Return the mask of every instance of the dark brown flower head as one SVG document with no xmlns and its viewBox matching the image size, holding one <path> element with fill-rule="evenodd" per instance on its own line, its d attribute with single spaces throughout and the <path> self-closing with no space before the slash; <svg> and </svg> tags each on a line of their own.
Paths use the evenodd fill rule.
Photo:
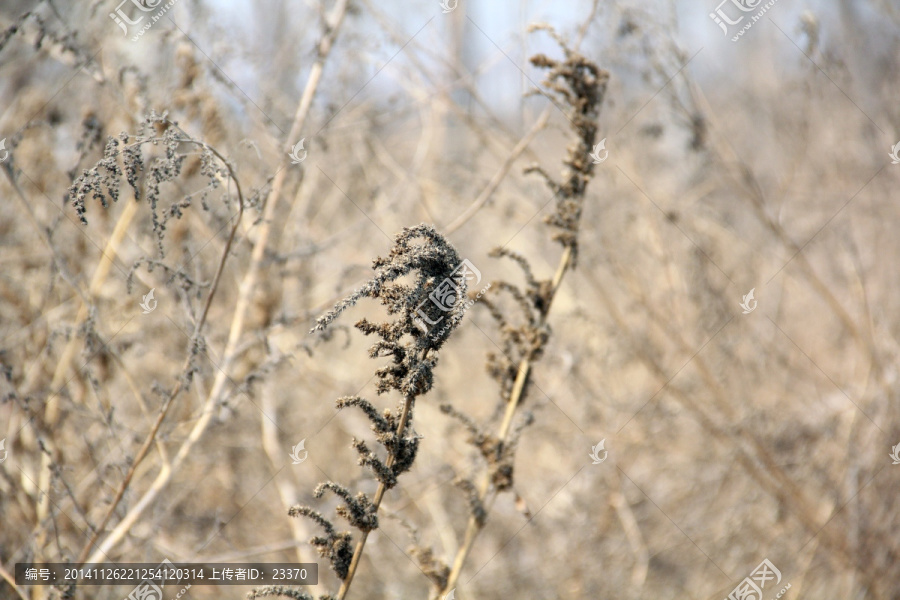
<svg viewBox="0 0 900 600">
<path fill-rule="evenodd" d="M 388 257 L 376 259 L 373 264 L 375 276 L 350 296 L 338 302 L 332 310 L 319 317 L 312 332 L 323 330 L 343 312 L 365 297 L 379 299 L 389 314 L 398 316 L 393 322 L 377 323 L 362 319 L 355 326 L 366 334 L 376 334 L 380 339 L 369 349 L 372 357 L 391 357 L 391 365 L 378 370 L 380 392 L 396 389 L 407 395 L 417 396 L 427 392 L 432 386 L 435 360 L 426 356 L 440 349 L 461 320 L 465 311 L 467 286 L 465 272 L 459 270 L 463 263 L 454 247 L 430 225 L 421 224 L 404 230 L 397 235 Z M 397 281 L 408 275 L 414 275 L 412 286 Z"/>
<path fill-rule="evenodd" d="M 331 567 L 339 578 L 343 580 L 347 575 L 353 552 L 352 547 L 352 537 L 350 532 L 338 532 L 330 521 L 324 518 L 319 512 L 308 506 L 294 506 L 289 509 L 288 514 L 292 517 L 298 517 L 302 516 L 311 519 L 325 530 L 326 536 L 315 536 L 309 540 L 310 544 L 316 548 L 320 555 L 329 560 Z"/>
</svg>

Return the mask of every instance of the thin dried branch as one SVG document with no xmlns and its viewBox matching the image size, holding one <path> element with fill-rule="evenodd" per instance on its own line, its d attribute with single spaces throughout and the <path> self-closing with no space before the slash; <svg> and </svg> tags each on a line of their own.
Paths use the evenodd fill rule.
<svg viewBox="0 0 900 600">
<path fill-rule="evenodd" d="M 523 268 L 528 285 L 528 296 L 511 284 L 501 284 L 501 288 L 509 292 L 526 314 L 524 329 L 517 330 L 507 324 L 501 330 L 504 340 L 504 348 L 516 349 L 518 363 L 515 367 L 510 356 L 499 358 L 495 353 L 489 357 L 488 370 L 500 383 L 501 400 L 505 403 L 504 416 L 497 435 L 484 437 L 478 445 L 489 464 L 476 494 L 469 497 L 470 515 L 463 542 L 456 554 L 451 572 L 441 593 L 454 588 L 476 539 L 483 528 L 492 503 L 498 493 L 513 488 L 513 458 L 521 429 L 532 421 L 530 414 L 514 431 L 510 431 L 515 413 L 525 398 L 533 362 L 539 359 L 549 338 L 549 329 L 546 322 L 553 300 L 566 272 L 575 266 L 577 254 L 577 240 L 586 188 L 594 166 L 589 157 L 595 140 L 600 106 L 604 97 L 609 74 L 572 49 L 548 25 L 537 28 L 548 30 L 564 51 L 565 59 L 561 61 L 538 55 L 530 59 L 533 65 L 549 70 L 544 82 L 544 87 L 556 94 L 556 102 L 568 106 L 567 115 L 576 138 L 564 162 L 563 184 L 557 183 L 540 168 L 528 169 L 541 174 L 557 198 L 556 211 L 545 221 L 559 230 L 553 237 L 564 249 L 554 277 L 546 282 L 536 282 L 526 260 L 501 251 L 495 253 L 512 258 Z M 496 320 L 505 323 L 505 319 L 495 316 L 499 309 L 491 304 L 489 309 Z M 532 305 L 537 309 L 537 318 L 533 318 Z"/>
</svg>

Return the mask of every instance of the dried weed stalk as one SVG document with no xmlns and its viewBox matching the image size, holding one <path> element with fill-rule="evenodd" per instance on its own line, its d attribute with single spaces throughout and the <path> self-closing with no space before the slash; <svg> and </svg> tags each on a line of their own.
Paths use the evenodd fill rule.
<svg viewBox="0 0 900 600">
<path fill-rule="evenodd" d="M 499 493 L 513 489 L 514 477 L 513 466 L 517 443 L 523 429 L 534 420 L 528 412 L 513 426 L 516 411 L 527 399 L 532 364 L 541 358 L 549 339 L 548 314 L 565 273 L 576 265 L 578 236 L 587 185 L 591 178 L 594 165 L 589 156 L 596 141 L 598 115 L 610 74 L 573 50 L 546 25 L 532 28 L 547 30 L 561 46 L 566 57 L 561 61 L 540 54 L 531 58 L 531 64 L 548 71 L 543 83 L 551 98 L 564 112 L 575 135 L 575 142 L 568 149 L 562 181 L 557 181 L 536 165 L 525 170 L 541 174 L 556 197 L 556 211 L 544 220 L 556 230 L 552 238 L 563 246 L 563 253 L 553 279 L 537 280 L 526 257 L 505 248 L 494 249 L 492 256 L 510 259 L 519 266 L 524 278 L 523 287 L 504 281 L 491 284 L 503 293 L 492 299 L 482 298 L 479 304 L 487 309 L 500 330 L 502 352 L 488 353 L 487 370 L 500 387 L 499 401 L 503 419 L 496 434 L 488 433 L 488 429 L 449 404 L 442 405 L 442 411 L 459 421 L 470 433 L 469 441 L 484 459 L 486 467 L 479 487 L 467 479 L 458 479 L 457 486 L 464 492 L 469 508 L 469 519 L 464 538 L 446 580 L 433 578 L 435 594 L 441 595 L 456 587 L 462 569 L 478 534 L 484 527 L 492 504 Z M 418 549 L 416 556 L 428 556 L 429 564 L 422 563 L 420 567 L 438 571 L 447 566 L 435 561 L 431 554 Z"/>
<path fill-rule="evenodd" d="M 376 371 L 378 394 L 397 391 L 403 397 L 396 410 L 379 411 L 370 401 L 358 396 L 338 398 L 337 408 L 356 407 L 368 417 L 377 442 L 383 449 L 381 455 L 371 450 L 365 441 L 354 439 L 352 445 L 359 455 L 359 465 L 369 469 L 379 483 L 373 498 L 362 492 L 355 494 L 336 482 L 321 483 L 315 490 L 314 497 L 319 498 L 328 490 L 344 501 L 335 511 L 360 533 L 354 550 L 352 532 L 339 530 L 318 511 L 308 506 L 293 506 L 287 514 L 291 515 L 310 518 L 324 530 L 324 535 L 314 537 L 309 541 L 328 562 L 342 584 L 336 596 L 321 595 L 320 600 L 342 600 L 348 592 L 362 556 L 368 534 L 379 526 L 377 513 L 385 492 L 395 486 L 400 475 L 410 469 L 417 454 L 419 439 L 413 432 L 412 423 L 415 400 L 432 388 L 438 351 L 461 320 L 465 310 L 464 303 L 457 303 L 446 313 L 429 315 L 429 317 L 446 316 L 447 326 L 426 331 L 418 327 L 416 316 L 419 306 L 439 284 L 452 277 L 461 260 L 455 249 L 433 227 L 423 224 L 398 233 L 388 257 L 376 259 L 373 264 L 375 276 L 361 288 L 318 319 L 313 332 L 324 330 L 346 310 L 363 298 L 377 298 L 395 320 L 379 323 L 363 319 L 355 324 L 361 332 L 379 338 L 369 349 L 370 358 L 390 358 L 390 363 Z M 305 592 L 279 587 L 266 587 L 255 590 L 248 597 L 276 596 L 312 600 Z M 414 278 L 411 286 L 397 280 L 409 275 Z M 422 309 L 428 311 L 441 309 L 426 302 Z M 465 294 L 465 279 L 457 281 Z"/>
<path fill-rule="evenodd" d="M 180 218 L 195 201 L 197 195 L 204 210 L 211 210 L 206 200 L 209 192 L 225 184 L 222 198 L 227 207 L 237 204 L 231 229 L 212 281 L 203 286 L 209 289 L 199 315 L 194 315 L 194 327 L 188 353 L 177 382 L 168 392 L 151 429 L 131 464 L 102 520 L 80 553 L 77 561 L 80 565 L 86 561 L 115 513 L 139 466 L 153 445 L 161 426 L 174 402 L 181 392 L 189 389 L 206 344 L 203 329 L 227 259 L 231 251 L 244 210 L 248 202 L 243 195 L 240 184 L 228 160 L 218 151 L 204 142 L 193 138 L 165 115 L 151 112 L 135 136 L 122 132 L 118 138 L 108 137 L 102 159 L 89 169 L 85 169 L 69 188 L 66 199 L 72 203 L 82 223 L 87 225 L 88 198 L 93 199 L 105 208 L 109 208 L 109 199 L 117 203 L 120 193 L 120 180 L 124 178 L 133 191 L 135 202 L 146 200 L 150 207 L 159 250 L 159 259 L 142 258 L 133 265 L 129 278 L 141 264 L 146 264 L 149 270 L 161 265 L 175 279 L 181 270 L 170 269 L 162 260 L 165 255 L 163 244 L 167 224 L 171 218 Z M 160 185 L 172 182 L 180 175 L 187 160 L 195 155 L 199 147 L 200 174 L 206 179 L 206 185 L 196 194 L 189 194 L 171 202 L 160 212 L 163 201 Z M 148 146 L 162 146 L 161 155 L 145 155 L 144 148 Z M 186 293 L 194 285 L 190 279 L 181 278 L 181 286 Z M 229 195 L 229 181 L 234 183 L 236 198 Z"/>
</svg>

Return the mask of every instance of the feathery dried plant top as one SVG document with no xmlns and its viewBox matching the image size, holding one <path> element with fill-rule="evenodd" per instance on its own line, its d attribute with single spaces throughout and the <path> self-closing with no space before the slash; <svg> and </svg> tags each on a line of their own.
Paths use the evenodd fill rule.
<svg viewBox="0 0 900 600">
<path fill-rule="evenodd" d="M 380 394 L 394 388 L 406 395 L 420 395 L 432 387 L 434 360 L 426 355 L 438 351 L 461 320 L 465 310 L 465 303 L 459 300 L 466 297 L 467 287 L 465 277 L 459 277 L 458 268 L 462 262 L 455 248 L 430 225 L 421 224 L 414 227 L 406 228 L 395 236 L 395 241 L 387 258 L 378 257 L 373 263 L 374 277 L 353 294 L 337 303 L 332 310 L 319 317 L 312 331 L 323 330 L 342 313 L 365 297 L 379 299 L 389 313 L 399 317 L 392 322 L 374 323 L 362 318 L 355 326 L 366 334 L 377 334 L 381 339 L 370 348 L 371 358 L 390 356 L 393 364 L 378 371 Z M 452 302 L 434 303 L 430 296 L 449 281 L 453 285 Z M 416 315 L 423 315 L 432 323 L 439 323 L 427 330 L 416 325 L 423 323 Z M 413 285 L 407 285 L 397 280 L 416 271 Z M 412 337 L 410 341 L 403 342 L 404 336 Z"/>
<path fill-rule="evenodd" d="M 546 29 L 561 46 L 566 58 L 560 62 L 540 53 L 530 58 L 530 62 L 537 67 L 549 69 L 542 85 L 555 94 L 554 102 L 564 111 L 577 138 L 575 143 L 569 146 L 562 183 L 557 182 L 538 167 L 529 168 L 525 172 L 537 172 L 544 176 L 548 186 L 553 190 L 557 197 L 556 212 L 544 219 L 547 223 L 560 229 L 553 239 L 572 250 L 573 260 L 577 255 L 577 233 L 581 217 L 585 192 L 594 167 L 590 155 L 596 142 L 600 106 L 603 101 L 610 75 L 593 62 L 572 49 L 548 26 L 538 25 L 531 29 Z"/>
<path fill-rule="evenodd" d="M 152 111 L 141 123 L 138 134 L 120 133 L 118 138 L 108 137 L 102 159 L 89 169 L 84 169 L 67 190 L 66 201 L 71 202 L 82 224 L 87 225 L 87 199 L 92 198 L 108 209 L 110 197 L 115 203 L 119 200 L 122 177 L 132 189 L 135 201 L 146 200 L 150 207 L 152 221 L 160 257 L 166 255 L 163 242 L 169 220 L 180 219 L 198 198 L 203 211 L 209 211 L 208 195 L 234 176 L 224 156 L 206 143 L 192 137 L 174 121 L 170 120 L 165 112 L 161 114 Z M 193 148 L 199 148 L 199 173 L 206 181 L 206 185 L 198 190 L 187 194 L 166 194 L 161 186 L 172 183 L 182 174 L 186 163 L 196 152 Z M 226 185 L 221 196 L 225 205 L 229 207 L 233 199 Z M 256 205 L 259 197 L 255 194 L 246 205 Z"/>
</svg>

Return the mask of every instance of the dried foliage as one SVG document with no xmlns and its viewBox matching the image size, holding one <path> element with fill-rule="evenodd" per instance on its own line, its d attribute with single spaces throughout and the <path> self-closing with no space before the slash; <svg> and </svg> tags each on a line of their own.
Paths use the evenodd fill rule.
<svg viewBox="0 0 900 600">
<path fill-rule="evenodd" d="M 148 18 L 135 3 L 14 0 L 0 3 L 0 381 L 0 597 L 117 600 L 134 586 L 15 586 L 12 565 L 28 561 L 107 564 L 180 562 L 321 562 L 317 587 L 261 586 L 250 597 L 344 600 L 391 598 L 602 598 L 624 600 L 726 597 L 764 556 L 780 568 L 791 597 L 900 598 L 897 478 L 889 453 L 900 441 L 900 325 L 896 314 L 897 180 L 900 13 L 891 1 L 813 2 L 800 15 L 778 2 L 734 44 L 714 20 L 688 2 L 578 2 L 552 6 L 554 26 L 509 47 L 524 31 L 513 4 L 472 12 L 473 3 L 407 5 L 340 0 L 306 3 L 179 2 L 134 43 L 108 13 Z M 436 306 L 462 257 L 488 275 L 453 313 Z M 368 271 L 390 233 L 423 221 L 435 227 L 413 227 Z M 363 338 L 339 316 L 357 302 Z M 194 585 L 191 599 L 219 598 L 222 587 Z M 759 308 L 746 314 L 737 302 L 754 287 Z M 302 138 L 309 155 L 299 165 L 287 154 Z M 539 89 L 517 104 L 523 73 Z M 302 437 L 309 459 L 290 465 Z M 735 19 L 740 10 L 728 2 L 717 9 Z M 141 308 L 152 289 L 159 308 Z"/>
<path fill-rule="evenodd" d="M 334 482 L 320 483 L 313 496 L 319 499 L 328 489 L 346 502 L 336 507 L 335 512 L 361 533 L 361 540 L 355 552 L 351 548 L 351 532 L 337 532 L 332 523 L 311 507 L 299 506 L 290 509 L 289 515 L 309 517 L 325 529 L 326 536 L 310 540 L 343 583 L 339 596 L 343 597 L 352 579 L 354 569 L 363 551 L 366 535 L 379 527 L 377 511 L 385 490 L 395 487 L 398 476 L 411 468 L 417 454 L 419 438 L 412 431 L 412 419 L 416 398 L 428 392 L 433 385 L 438 352 L 464 315 L 463 302 L 454 301 L 447 311 L 435 303 L 427 309 L 432 321 L 444 317 L 448 322 L 435 332 L 419 328 L 416 315 L 422 304 L 439 284 L 452 278 L 461 261 L 455 249 L 433 227 L 424 224 L 404 230 L 397 235 L 388 257 L 373 261 L 374 277 L 358 290 L 335 305 L 334 309 L 319 317 L 312 332 L 325 330 L 336 318 L 363 298 L 379 299 L 389 315 L 397 316 L 394 321 L 375 323 L 363 318 L 355 326 L 366 335 L 373 334 L 381 338 L 368 349 L 371 359 L 390 358 L 390 365 L 376 370 L 378 394 L 396 391 L 404 397 L 395 415 L 387 408 L 381 415 L 372 403 L 358 396 L 338 398 L 336 408 L 357 407 L 368 417 L 377 442 L 384 448 L 386 458 L 380 458 L 361 440 L 354 439 L 352 445 L 359 454 L 359 465 L 370 469 L 380 485 L 373 500 L 361 491 L 354 496 L 347 488 Z M 466 292 L 466 279 L 457 280 L 461 296 Z M 397 280 L 408 275 L 413 275 L 413 285 L 408 285 Z"/>
<path fill-rule="evenodd" d="M 284 597 L 296 600 L 314 600 L 312 596 L 303 591 L 281 586 L 276 586 L 266 586 L 258 588 L 247 594 L 248 600 L 253 600 L 264 597 Z M 320 600 L 330 600 L 329 596 L 320 596 Z"/>
<path fill-rule="evenodd" d="M 595 165 L 590 158 L 596 139 L 599 110 L 605 96 L 610 74 L 571 48 L 547 26 L 536 26 L 532 30 L 549 30 L 566 54 L 564 60 L 556 60 L 539 53 L 529 60 L 534 66 L 548 70 L 543 84 L 565 113 L 577 140 L 569 147 L 561 184 L 538 167 L 532 167 L 525 172 L 538 172 L 544 177 L 548 186 L 556 195 L 556 212 L 545 219 L 547 223 L 560 230 L 552 237 L 566 248 L 571 248 L 573 265 L 577 258 L 577 236 L 581 221 L 585 192 Z"/>
<path fill-rule="evenodd" d="M 288 509 L 288 515 L 292 517 L 302 516 L 311 519 L 325 530 L 325 537 L 317 536 L 311 538 L 309 543 L 316 548 L 320 555 L 328 560 L 339 579 L 344 580 L 347 575 L 353 554 L 352 545 L 352 536 L 350 532 L 337 532 L 331 522 L 325 518 L 317 511 L 307 506 L 297 506 Z"/>
<path fill-rule="evenodd" d="M 470 432 L 469 443 L 476 447 L 485 464 L 483 483 L 479 488 L 468 478 L 457 478 L 455 484 L 465 495 L 468 506 L 469 522 L 464 544 L 457 553 L 452 571 L 443 585 L 435 587 L 435 593 L 442 594 L 454 587 L 476 536 L 484 527 L 488 517 L 487 497 L 513 489 L 515 454 L 522 431 L 535 420 L 530 411 L 513 426 L 516 410 L 524 404 L 529 394 L 532 364 L 541 358 L 551 334 L 547 317 L 564 273 L 575 266 L 578 247 L 577 242 L 586 190 L 594 166 L 589 156 L 595 142 L 599 111 L 610 75 L 591 61 L 573 50 L 548 25 L 532 28 L 548 30 L 564 50 L 565 60 L 558 61 L 539 54 L 531 58 L 532 65 L 549 70 L 543 85 L 565 113 L 576 139 L 564 161 L 563 183 L 558 183 L 537 166 L 525 171 L 540 173 L 557 198 L 556 211 L 545 221 L 559 231 L 552 236 L 565 250 L 553 280 L 537 280 L 527 257 L 503 247 L 494 248 L 492 257 L 509 259 L 520 268 L 524 281 L 523 288 L 505 280 L 491 284 L 504 295 L 480 301 L 496 324 L 502 339 L 501 352 L 488 352 L 487 371 L 499 385 L 500 399 L 498 410 L 505 417 L 496 435 L 488 433 L 488 428 L 449 404 L 442 405 L 441 410 L 461 423 Z"/>
<path fill-rule="evenodd" d="M 121 133 L 118 138 L 108 137 L 103 158 L 92 167 L 83 171 L 70 187 L 67 196 L 82 223 L 88 225 L 86 202 L 89 196 L 104 208 L 109 208 L 109 199 L 118 202 L 120 181 L 123 176 L 132 190 L 136 201 L 146 200 L 149 205 L 160 258 L 165 256 L 164 240 L 167 225 L 171 219 L 182 219 L 185 211 L 198 201 L 205 212 L 210 210 L 207 200 L 209 193 L 218 188 L 232 173 L 222 157 L 206 143 L 191 137 L 165 115 L 151 112 L 136 135 Z M 198 191 L 166 203 L 161 195 L 161 186 L 175 181 L 181 174 L 188 159 L 195 156 L 194 147 L 199 147 L 200 174 L 208 183 Z M 146 145 L 161 148 L 162 153 L 151 153 L 145 156 L 143 150 Z M 227 191 L 221 197 L 227 208 L 234 203 Z M 152 268 L 155 263 L 147 263 Z"/>
</svg>

